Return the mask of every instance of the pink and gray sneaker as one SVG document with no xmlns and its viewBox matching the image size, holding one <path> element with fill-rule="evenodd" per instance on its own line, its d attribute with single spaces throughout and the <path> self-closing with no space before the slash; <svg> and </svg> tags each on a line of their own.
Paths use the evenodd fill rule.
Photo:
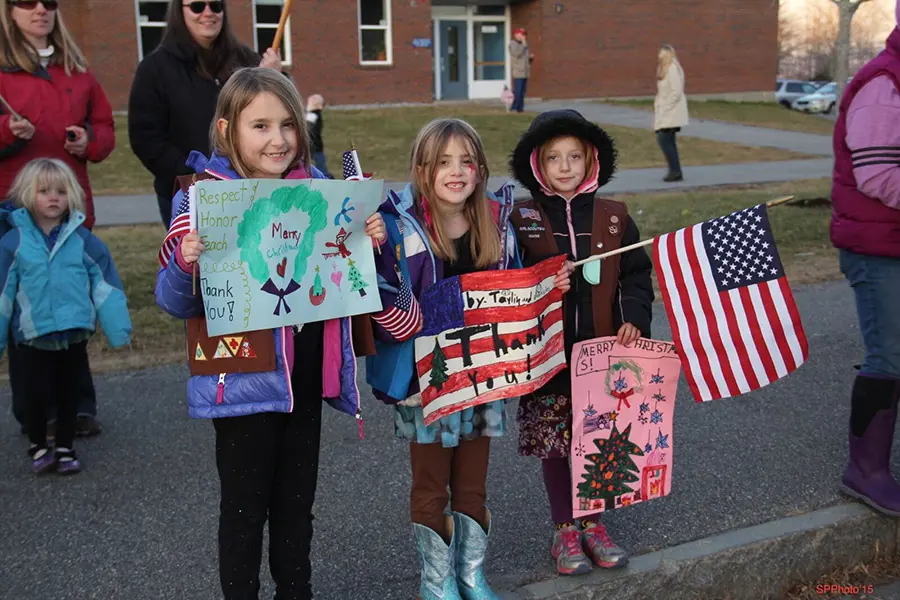
<svg viewBox="0 0 900 600">
<path fill-rule="evenodd" d="M 551 553 L 556 562 L 557 572 L 561 575 L 579 575 L 588 573 L 593 569 L 590 561 L 583 551 L 582 546 L 582 533 L 575 524 L 557 530 L 553 537 Z"/>
<path fill-rule="evenodd" d="M 626 551 L 616 545 L 610 537 L 604 525 L 600 523 L 591 522 L 585 524 L 582 534 L 584 548 L 598 567 L 605 568 L 617 568 L 625 566 L 628 562 L 629 557 Z"/>
</svg>

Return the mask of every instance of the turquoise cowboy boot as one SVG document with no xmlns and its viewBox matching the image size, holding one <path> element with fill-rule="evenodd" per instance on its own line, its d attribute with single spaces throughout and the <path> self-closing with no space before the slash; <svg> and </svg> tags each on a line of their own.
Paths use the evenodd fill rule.
<svg viewBox="0 0 900 600">
<path fill-rule="evenodd" d="M 425 526 L 413 522 L 413 530 L 420 561 L 421 582 L 419 592 L 419 600 L 462 600 L 457 585 L 455 563 L 457 539 L 451 518 L 447 516 L 448 526 L 451 532 L 451 541 L 449 545 L 445 543 L 441 536 L 433 530 Z"/>
<path fill-rule="evenodd" d="M 490 532 L 491 516 L 487 510 L 488 530 L 487 534 L 478 522 L 461 513 L 453 512 L 453 516 L 457 541 L 457 579 L 459 591 L 464 600 L 499 600 L 487 583 L 484 573 L 484 563 Z"/>
</svg>

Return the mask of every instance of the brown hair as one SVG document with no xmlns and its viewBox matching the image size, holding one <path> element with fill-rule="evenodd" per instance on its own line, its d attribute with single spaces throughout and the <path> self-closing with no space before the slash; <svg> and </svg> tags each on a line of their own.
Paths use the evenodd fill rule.
<svg viewBox="0 0 900 600">
<path fill-rule="evenodd" d="M 27 163 L 18 173 L 9 192 L 9 196 L 16 206 L 22 206 L 33 213 L 37 194 L 42 187 L 60 187 L 65 189 L 67 194 L 69 212 L 75 211 L 84 212 L 84 192 L 79 184 L 73 171 L 64 163 L 58 159 L 38 158 Z"/>
<path fill-rule="evenodd" d="M 41 66 L 39 53 L 26 39 L 12 19 L 10 14 L 13 4 L 7 0 L 0 0 L 0 68 L 12 69 L 18 68 L 30 73 L 37 71 Z M 63 22 L 61 11 L 58 7 L 54 16 L 54 26 L 48 37 L 55 50 L 50 60 L 50 65 L 63 66 L 67 75 L 77 72 L 87 72 L 87 61 Z"/>
<path fill-rule="evenodd" d="M 309 157 L 309 142 L 304 109 L 299 92 L 280 72 L 269 68 L 256 67 L 241 69 L 235 72 L 222 89 L 218 99 L 215 116 L 210 129 L 210 145 L 217 152 L 230 160 L 235 170 L 244 178 L 248 178 L 251 174 L 250 170 L 241 158 L 237 124 L 241 113 L 260 94 L 268 92 L 276 96 L 291 115 L 297 134 L 297 159 L 286 169 L 285 174 L 299 165 L 307 169 Z M 218 122 L 222 118 L 229 124 L 224 134 L 218 129 Z"/>
<path fill-rule="evenodd" d="M 674 48 L 668 44 L 661 45 L 658 57 L 657 76 L 658 81 L 664 79 L 670 67 L 673 63 L 678 64 L 677 57 Z"/>
<path fill-rule="evenodd" d="M 190 33 L 184 20 L 183 0 L 172 0 L 168 8 L 166 26 L 161 45 L 174 46 L 192 51 L 196 58 L 197 71 L 205 78 L 225 80 L 238 68 L 256 66 L 260 63 L 260 56 L 250 48 L 239 41 L 231 29 L 228 14 L 228 3 L 223 1 L 222 26 L 219 34 L 208 49 L 201 46 Z"/>
<path fill-rule="evenodd" d="M 470 227 L 470 249 L 477 268 L 485 268 L 501 259 L 501 247 L 498 227 L 494 221 L 486 191 L 489 172 L 482 141 L 472 126 L 460 119 L 436 119 L 427 124 L 419 133 L 413 145 L 411 156 L 411 179 L 417 195 L 421 197 L 434 217 L 433 227 L 425 229 L 434 255 L 443 260 L 455 261 L 457 255 L 453 242 L 445 232 L 435 201 L 434 180 L 439 164 L 439 158 L 452 138 L 460 139 L 468 148 L 472 159 L 477 166 L 479 180 L 473 193 L 466 201 L 463 211 Z M 421 209 L 416 201 L 417 211 Z"/>
<path fill-rule="evenodd" d="M 593 146 L 587 141 L 574 135 L 560 135 L 549 140 L 540 146 L 538 154 L 538 167 L 543 183 L 547 183 L 547 177 L 544 166 L 545 160 L 551 145 L 555 142 L 562 139 L 571 137 L 577 141 L 584 155 L 585 167 L 585 179 L 593 175 L 597 162 Z M 583 183 L 583 179 L 579 184 Z"/>
</svg>

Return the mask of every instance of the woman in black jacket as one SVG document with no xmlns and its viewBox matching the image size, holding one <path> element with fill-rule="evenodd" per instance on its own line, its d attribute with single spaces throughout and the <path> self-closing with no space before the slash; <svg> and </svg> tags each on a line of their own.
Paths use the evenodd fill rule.
<svg viewBox="0 0 900 600">
<path fill-rule="evenodd" d="M 166 30 L 161 44 L 139 64 L 130 93 L 128 130 L 131 147 L 143 164 L 154 176 L 154 185 L 163 224 L 168 226 L 171 218 L 175 177 L 193 172 L 184 162 L 193 149 L 209 155 L 209 132 L 220 90 L 232 73 L 240 68 L 262 66 L 279 70 L 281 62 L 279 54 L 270 47 L 262 58 L 254 51 L 237 40 L 229 25 L 226 3 L 222 1 L 196 1 L 184 3 L 180 0 L 172 0 L 168 10 Z"/>
</svg>

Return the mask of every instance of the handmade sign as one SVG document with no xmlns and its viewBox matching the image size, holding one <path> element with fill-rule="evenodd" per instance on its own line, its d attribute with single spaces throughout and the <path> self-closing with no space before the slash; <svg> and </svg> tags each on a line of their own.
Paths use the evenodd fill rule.
<svg viewBox="0 0 900 600">
<path fill-rule="evenodd" d="M 573 515 L 580 517 L 668 495 L 671 489 L 672 471 L 672 425 L 675 399 L 681 364 L 673 344 L 669 342 L 640 339 L 629 348 L 618 344 L 615 337 L 605 337 L 578 343 L 573 347 L 571 364 L 573 416 L 571 459 L 573 487 Z"/>
<path fill-rule="evenodd" d="M 377 288 L 372 241 L 364 232 L 366 218 L 375 212 L 382 198 L 383 181 L 350 182 L 315 179 L 289 180 L 199 181 L 191 190 L 198 231 L 206 244 L 199 261 L 199 287 L 203 297 L 208 335 L 213 336 L 293 325 L 379 311 L 383 308 Z"/>
<path fill-rule="evenodd" d="M 441 417 L 481 404 L 528 393 L 541 386 L 565 367 L 561 292 L 553 287 L 554 278 L 565 260 L 563 256 L 549 259 L 527 269 L 474 273 L 445 279 L 425 290 L 420 301 L 423 314 L 423 331 L 415 342 L 416 366 L 419 379 L 425 423 L 430 424 Z"/>
</svg>

